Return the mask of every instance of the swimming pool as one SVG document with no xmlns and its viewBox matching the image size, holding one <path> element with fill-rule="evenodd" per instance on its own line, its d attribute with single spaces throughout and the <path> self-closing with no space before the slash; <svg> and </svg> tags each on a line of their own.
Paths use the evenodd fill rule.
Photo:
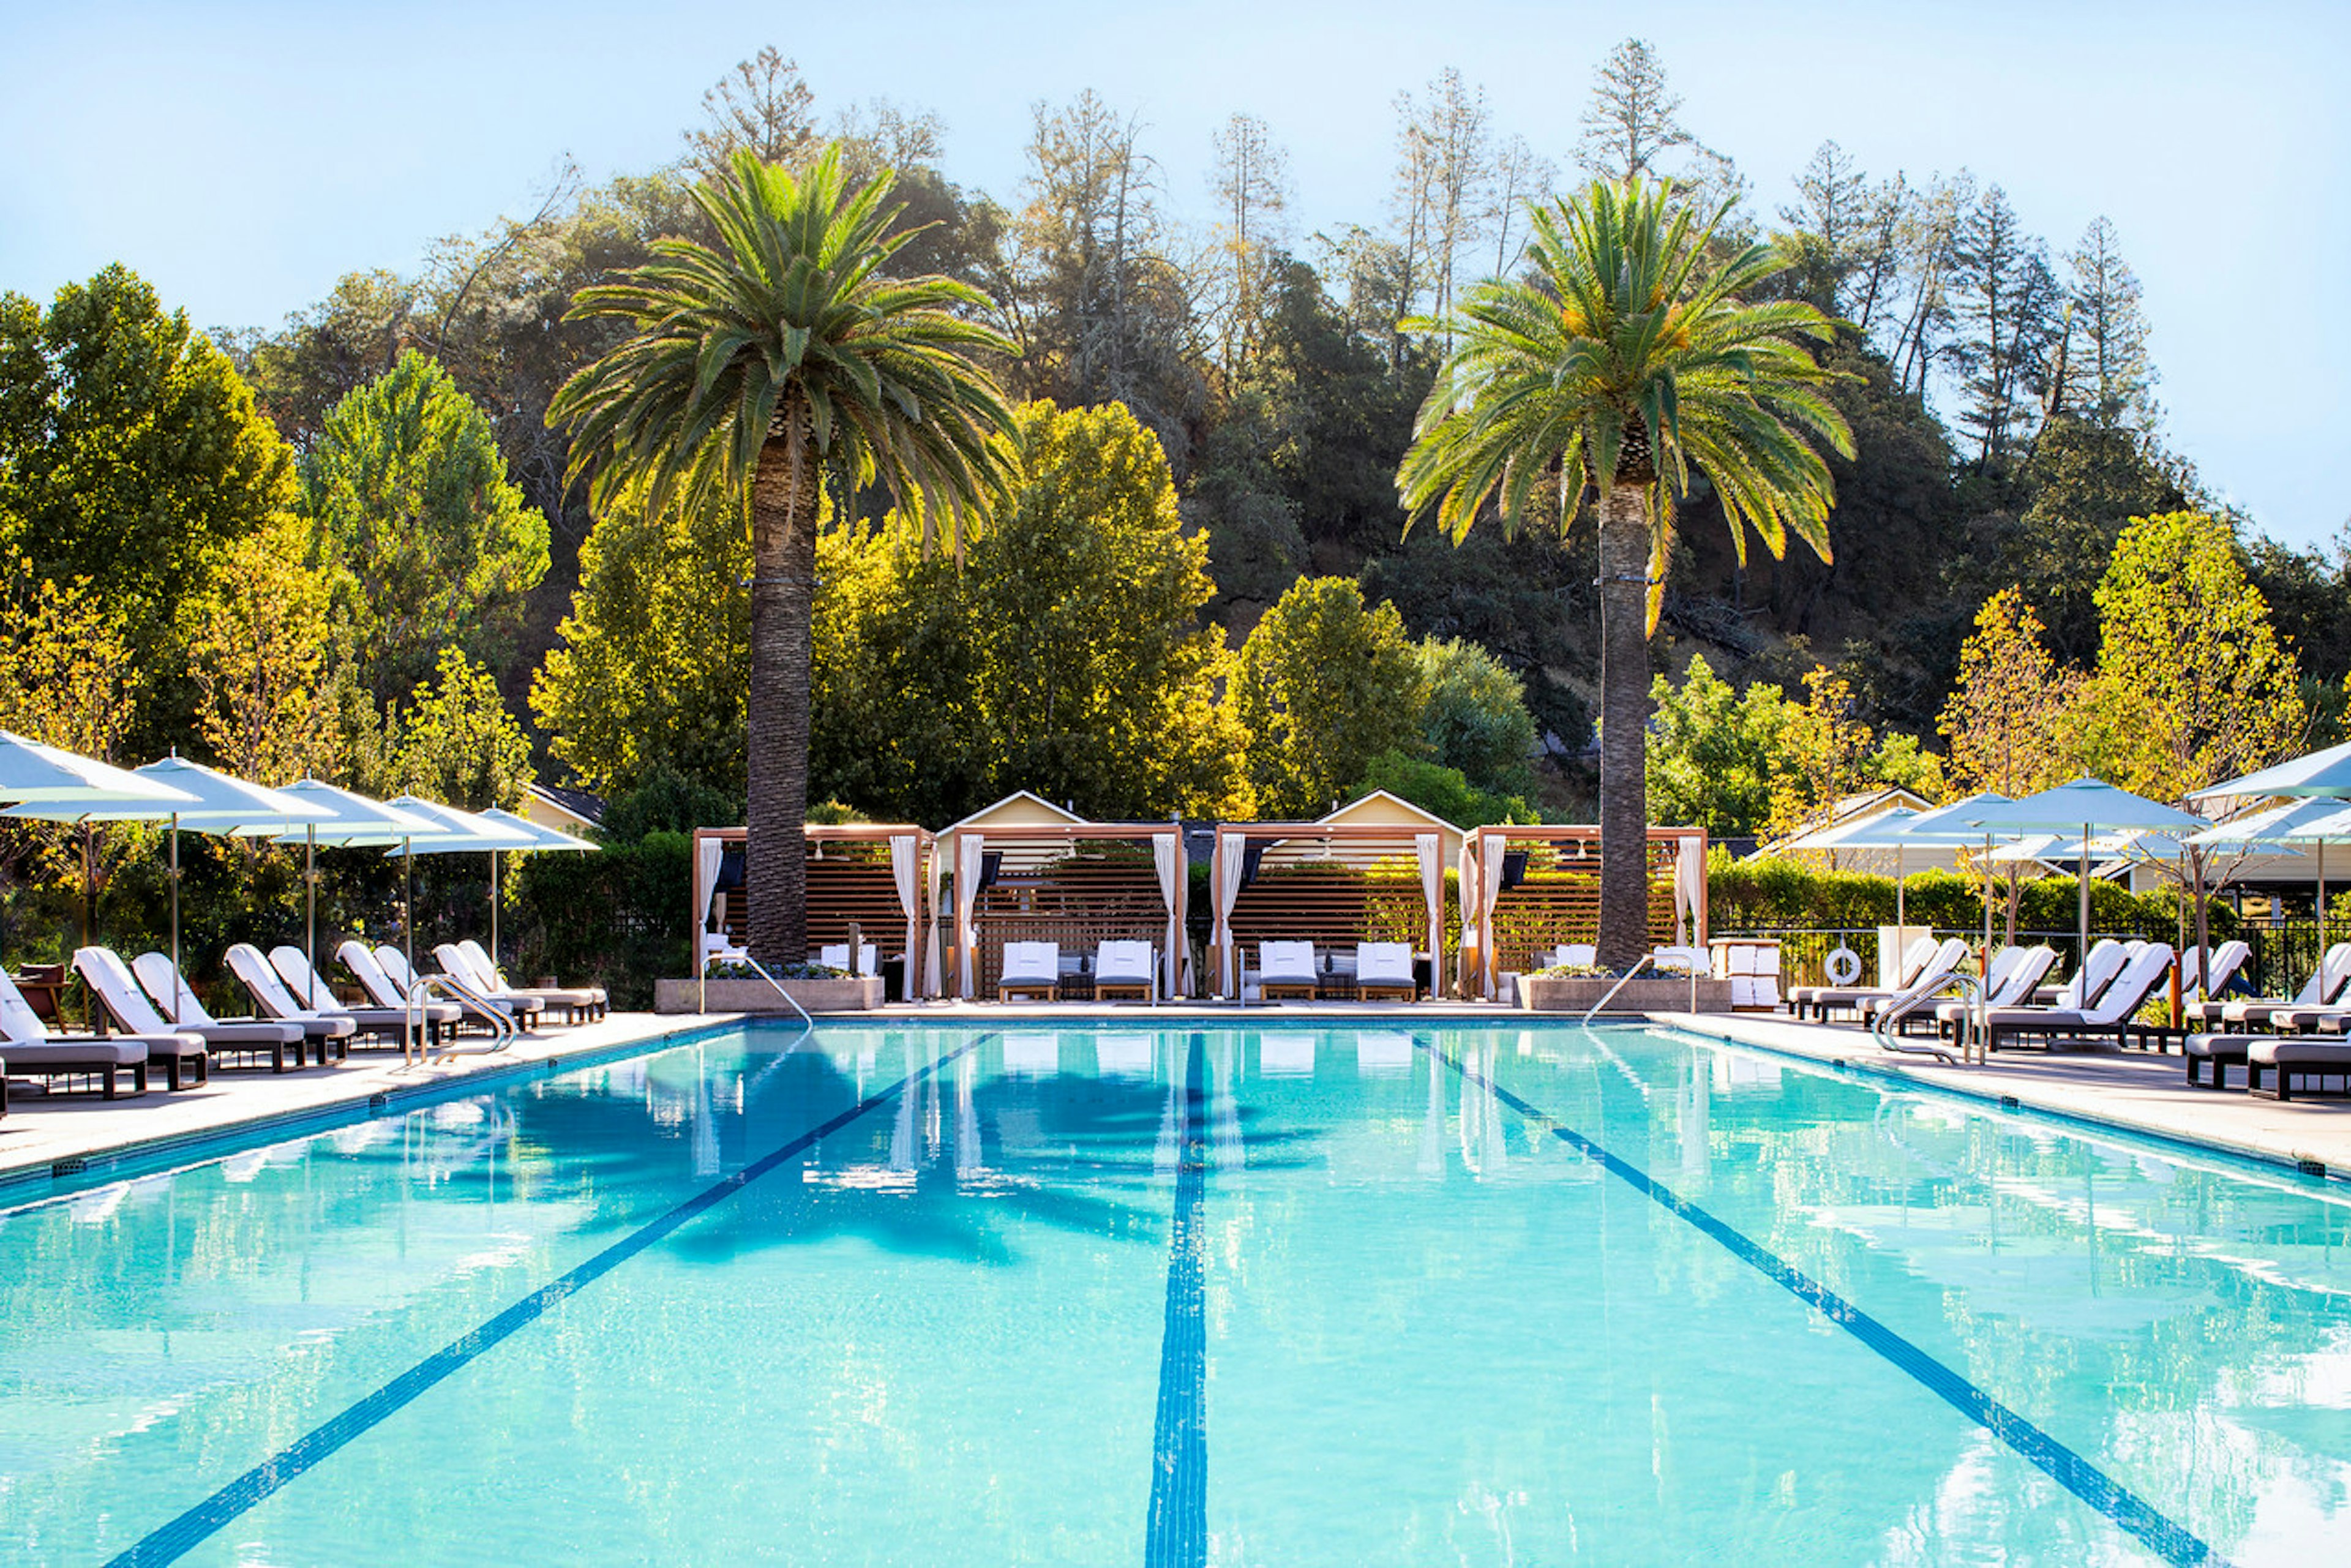
<svg viewBox="0 0 2351 1568">
<path fill-rule="evenodd" d="M 0 1215 L 0 1562 L 1088 1564 L 2306 1563 L 2344 1556 L 2351 1529 L 2351 1196 L 2323 1184 L 1647 1029 L 1145 1026 L 736 1031 L 72 1193 Z"/>
</svg>

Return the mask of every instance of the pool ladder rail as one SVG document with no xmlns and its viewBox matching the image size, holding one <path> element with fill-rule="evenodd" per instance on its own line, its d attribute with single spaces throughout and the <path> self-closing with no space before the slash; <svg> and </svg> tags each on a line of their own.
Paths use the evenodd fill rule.
<svg viewBox="0 0 2351 1568">
<path fill-rule="evenodd" d="M 1605 1010 L 1609 1004 L 1623 988 L 1640 974 L 1643 969 L 1650 966 L 1656 955 L 1652 953 L 1642 956 L 1623 976 L 1618 977 L 1599 1000 L 1583 1015 L 1579 1023 L 1588 1029 L 1595 1016 Z M 1687 972 L 1690 986 L 1689 1011 L 1697 1012 L 1697 997 L 1698 969 L 1693 963 Z M 1656 973 L 1662 977 L 1671 975 L 1669 970 L 1660 969 Z"/>
<path fill-rule="evenodd" d="M 419 976 L 404 996 L 407 1016 L 404 1028 L 403 1064 L 410 1065 L 466 1054 L 488 1054 L 507 1050 L 523 1032 L 510 1013 L 445 975 Z M 488 1024 L 493 1036 L 488 1043 L 475 1046 L 459 1046 L 444 1041 L 435 1049 L 423 1044 L 426 1007 L 435 992 Z"/>
<path fill-rule="evenodd" d="M 813 1032 L 813 1019 L 775 976 L 758 961 L 746 953 L 728 956 L 727 961 L 745 964 L 769 985 L 799 1016 L 803 1025 L 803 1033 Z M 697 1012 L 707 1014 L 706 991 L 707 970 L 712 960 L 706 957 L 698 975 Z"/>
<path fill-rule="evenodd" d="M 1980 978 L 1971 974 L 1955 971 L 1923 995 L 1911 999 L 1897 1016 L 1892 1008 L 1881 1010 L 1869 1028 L 1872 1037 L 1883 1051 L 1896 1054 L 1931 1055 L 1948 1064 L 1964 1065 L 1983 1062 L 1985 992 Z M 1940 1043 L 1927 1043 L 1907 1040 L 1890 1028 L 1919 1008 L 1927 1007 L 1955 992 L 1970 1005 L 1959 1021 L 1957 1044 L 1959 1054 L 1956 1064 L 1949 1050 Z"/>
</svg>

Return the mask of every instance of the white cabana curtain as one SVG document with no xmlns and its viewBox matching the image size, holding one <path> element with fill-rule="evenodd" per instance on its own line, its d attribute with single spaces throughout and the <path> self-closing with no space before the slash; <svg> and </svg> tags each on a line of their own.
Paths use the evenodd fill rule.
<svg viewBox="0 0 2351 1568">
<path fill-rule="evenodd" d="M 1246 838 L 1237 834 L 1218 837 L 1218 882 L 1215 891 L 1216 903 L 1215 918 L 1220 968 L 1220 995 L 1239 997 L 1239 977 L 1233 946 L 1230 916 L 1238 898 L 1246 861 Z"/>
<path fill-rule="evenodd" d="M 967 831 L 958 836 L 955 891 L 957 910 L 956 933 L 961 996 L 969 999 L 977 991 L 976 936 L 972 929 L 984 842 L 982 834 Z"/>
<path fill-rule="evenodd" d="M 697 844 L 697 894 L 700 910 L 700 925 L 705 931 L 708 929 L 716 898 L 718 876 L 724 855 L 724 841 L 715 837 L 705 837 Z"/>
<path fill-rule="evenodd" d="M 945 859 L 935 845 L 926 865 L 926 891 L 927 938 L 924 958 L 922 995 L 932 997 L 944 995 L 946 984 L 940 934 L 940 894 L 945 871 Z"/>
<path fill-rule="evenodd" d="M 1179 895 L 1185 873 L 1182 842 L 1177 833 L 1155 834 L 1153 841 L 1155 867 L 1167 916 L 1164 964 L 1164 998 L 1173 998 L 1181 993 L 1181 950 L 1184 936 L 1179 912 Z"/>
<path fill-rule="evenodd" d="M 918 841 L 914 835 L 893 835 L 889 841 L 893 882 L 906 923 L 904 952 L 908 995 L 913 995 L 920 932 L 917 853 Z"/>
<path fill-rule="evenodd" d="M 1443 916 L 1441 837 L 1434 832 L 1415 835 L 1416 857 L 1428 913 L 1428 947 L 1431 962 L 1431 984 L 1433 992 L 1442 991 Z"/>
<path fill-rule="evenodd" d="M 1698 915 L 1705 887 L 1705 868 L 1703 855 L 1698 847 L 1699 841 L 1688 835 L 1677 839 L 1674 873 L 1677 945 L 1690 946 L 1698 941 Z"/>
<path fill-rule="evenodd" d="M 1458 862 L 1458 882 L 1462 903 L 1462 932 L 1459 956 L 1463 967 L 1460 977 L 1465 996 L 1479 995 L 1482 986 L 1485 916 L 1476 895 L 1482 883 L 1476 872 L 1479 838 L 1474 831 L 1464 836 Z M 1480 955 L 1478 975 L 1473 976 L 1468 967 L 1472 949 Z"/>
</svg>

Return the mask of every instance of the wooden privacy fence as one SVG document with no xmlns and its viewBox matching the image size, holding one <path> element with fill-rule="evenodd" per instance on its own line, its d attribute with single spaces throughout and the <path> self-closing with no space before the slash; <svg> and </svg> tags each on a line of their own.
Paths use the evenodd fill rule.
<svg viewBox="0 0 2351 1568">
<path fill-rule="evenodd" d="M 1062 996 L 1082 999 L 1092 996 L 1092 963 L 1101 942 L 1145 940 L 1157 956 L 1160 997 L 1185 995 L 1186 956 L 1182 934 L 1188 892 L 1179 823 L 1022 825 L 991 835 L 967 827 L 957 833 L 953 894 L 959 988 L 963 996 L 995 996 L 1007 942 L 1051 941 L 1061 949 Z"/>
<path fill-rule="evenodd" d="M 920 995 L 926 946 L 936 946 L 924 886 L 935 852 L 932 835 L 910 824 L 812 824 L 804 829 L 807 944 L 811 956 L 827 946 L 846 944 L 852 924 L 883 960 L 904 961 L 904 996 Z M 730 855 L 740 855 L 747 842 L 747 829 L 735 827 L 695 830 L 693 895 L 702 952 L 711 953 L 713 936 L 721 951 L 742 946 L 747 925 L 747 902 L 744 886 L 728 877 Z"/>
<path fill-rule="evenodd" d="M 1238 996 L 1259 944 L 1268 941 L 1311 941 L 1328 966 L 1318 988 L 1338 998 L 1351 994 L 1353 947 L 1362 942 L 1405 942 L 1426 963 L 1432 994 L 1442 988 L 1447 916 L 1440 833 L 1389 825 L 1298 822 L 1220 825 L 1216 831 L 1209 884 L 1217 905 L 1212 938 L 1217 995 Z"/>
<path fill-rule="evenodd" d="M 1596 942 L 1599 907 L 1599 831 L 1594 826 L 1547 825 L 1492 825 L 1472 831 L 1464 840 L 1461 871 L 1464 990 L 1474 996 L 1493 997 L 1501 974 L 1545 967 L 1556 946 Z M 1708 937 L 1704 869 L 1708 838 L 1703 829 L 1653 827 L 1648 830 L 1650 945 L 1704 944 Z"/>
</svg>

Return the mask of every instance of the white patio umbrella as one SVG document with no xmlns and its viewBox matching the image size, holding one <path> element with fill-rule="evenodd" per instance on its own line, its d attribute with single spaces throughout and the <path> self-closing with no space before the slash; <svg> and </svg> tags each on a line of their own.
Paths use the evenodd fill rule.
<svg viewBox="0 0 2351 1568">
<path fill-rule="evenodd" d="M 277 791 L 332 813 L 304 823 L 299 831 L 274 834 L 274 842 L 305 845 L 306 852 L 306 957 L 316 972 L 316 849 L 322 844 L 331 847 L 377 846 L 398 841 L 401 837 L 434 831 L 434 825 L 424 819 L 352 791 L 344 789 L 308 777 Z"/>
<path fill-rule="evenodd" d="M 2056 832 L 2077 838 L 2082 852 L 2078 879 L 2080 952 L 2085 959 L 2089 949 L 2089 874 L 2093 841 L 2100 831 L 2190 831 L 2209 826 L 2207 820 L 2122 789 L 2104 781 L 2086 777 L 2011 801 L 1975 807 L 1967 820 L 1986 831 L 2011 837 L 2036 832 Z"/>
<path fill-rule="evenodd" d="M 2192 792 L 2189 799 L 2199 802 L 2231 798 L 2300 797 L 2351 798 L 2351 742 L 2346 742 Z"/>
<path fill-rule="evenodd" d="M 475 814 L 485 820 L 531 836 L 535 841 L 513 852 L 598 852 L 601 847 L 598 843 L 531 821 L 526 817 L 494 806 Z M 493 964 L 498 961 L 497 935 L 497 880 L 499 862 L 495 854 L 492 862 L 492 914 L 490 952 Z"/>
<path fill-rule="evenodd" d="M 444 831 L 414 838 L 388 852 L 413 862 L 414 855 L 458 852 L 489 852 L 491 856 L 490 908 L 490 951 L 494 964 L 496 960 L 497 886 L 500 852 L 530 851 L 540 847 L 535 834 L 475 813 L 411 796 L 400 796 L 392 804 L 438 823 Z"/>
<path fill-rule="evenodd" d="M 1802 834 L 1779 845 L 1780 851 L 1894 851 L 1896 858 L 1897 926 L 1907 925 L 1906 910 L 1907 858 L 1909 849 L 1926 846 L 1924 841 L 1911 839 L 1906 831 L 1923 813 L 1897 807 L 1873 817 Z"/>
<path fill-rule="evenodd" d="M 81 937 L 84 946 L 91 941 L 95 902 L 95 865 L 89 823 L 99 821 L 165 821 L 180 810 L 197 806 L 196 798 L 176 785 L 0 731 L 0 800 L 11 801 L 6 815 L 76 824 L 82 829 L 85 894 Z M 175 912 L 177 883 L 173 883 Z"/>
<path fill-rule="evenodd" d="M 2312 810 L 2311 816 L 2302 817 L 2277 831 L 2277 840 L 2289 844 L 2311 843 L 2316 857 L 2316 906 L 2321 950 L 2326 946 L 2325 848 L 2328 843 L 2351 841 L 2351 807 L 2335 798 L 2313 798 L 2297 803 L 2300 808 Z"/>
<path fill-rule="evenodd" d="M 179 834 L 183 829 L 231 837 L 266 837 L 326 815 L 323 810 L 283 792 L 256 785 L 174 755 L 131 771 L 129 777 L 167 789 L 183 799 L 168 802 L 112 800 L 77 806 L 59 800 L 31 801 L 9 807 L 3 815 L 88 823 L 123 821 L 167 821 L 169 824 L 169 873 L 171 884 L 171 957 L 175 973 L 180 968 L 181 888 Z M 172 1002 L 172 1022 L 178 1022 L 178 996 Z"/>
</svg>

